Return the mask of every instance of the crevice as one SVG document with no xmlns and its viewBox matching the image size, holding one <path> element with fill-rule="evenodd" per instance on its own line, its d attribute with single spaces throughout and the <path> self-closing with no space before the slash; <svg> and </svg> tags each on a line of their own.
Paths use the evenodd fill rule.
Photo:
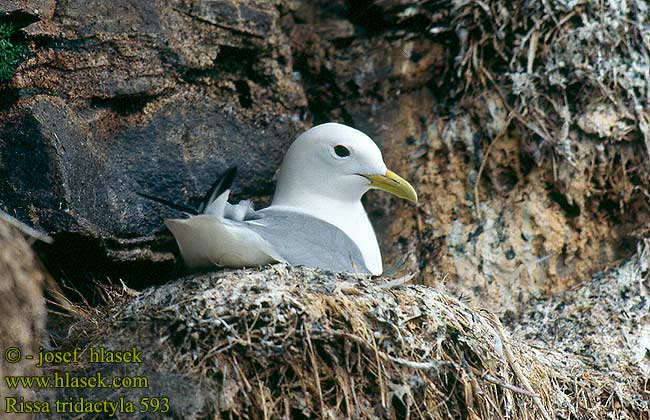
<svg viewBox="0 0 650 420">
<path fill-rule="evenodd" d="M 107 98 L 103 98 L 95 96 L 90 99 L 90 103 L 92 107 L 101 108 L 111 108 L 118 116 L 127 116 L 142 113 L 145 107 L 150 103 L 162 96 L 162 94 L 153 95 L 139 94 L 135 94 L 133 95 L 124 95 Z"/>
<path fill-rule="evenodd" d="M 505 167 L 500 169 L 497 174 L 497 179 L 499 187 L 505 192 L 508 192 L 514 189 L 514 187 L 518 184 L 519 180 L 515 169 L 510 166 Z"/>
<path fill-rule="evenodd" d="M 6 111 L 12 108 L 20 97 L 20 90 L 6 87 L 4 88 L 0 88 L 0 111 Z"/>
<path fill-rule="evenodd" d="M 560 206 L 565 213 L 568 218 L 574 218 L 580 215 L 581 211 L 578 205 L 570 204 L 568 198 L 563 194 L 557 191 L 549 191 L 549 198 L 554 202 Z"/>
<path fill-rule="evenodd" d="M 237 92 L 240 105 L 244 108 L 251 108 L 253 102 L 251 96 L 251 91 L 249 86 L 247 82 L 243 80 L 238 80 L 234 82 Z"/>
<path fill-rule="evenodd" d="M 445 10 L 445 4 L 433 4 L 434 2 L 421 3 L 416 7 L 410 4 L 400 4 L 394 1 L 394 5 L 377 3 L 370 0 L 347 0 L 348 18 L 356 25 L 364 29 L 369 36 L 384 34 L 393 30 L 405 30 L 415 33 L 426 33 L 432 25 L 447 25 L 449 19 L 439 11 Z M 444 0 L 436 3 L 448 3 Z"/>
<path fill-rule="evenodd" d="M 222 45 L 217 56 L 214 61 L 215 67 L 225 72 L 240 74 L 253 78 L 257 75 L 253 70 L 255 63 L 259 60 L 257 51 L 253 49 L 241 48 L 226 45 Z"/>
<path fill-rule="evenodd" d="M 40 21 L 40 18 L 23 10 L 19 10 L 11 12 L 0 14 L 0 24 L 4 23 L 11 24 L 17 31 L 32 24 L 36 22 Z"/>
<path fill-rule="evenodd" d="M 111 258 L 106 242 L 101 239 L 78 233 L 63 232 L 52 235 L 55 241 L 50 245 L 38 242 L 34 244 L 34 249 L 48 271 L 62 286 L 67 297 L 74 302 L 79 302 L 82 296 L 92 307 L 103 303 L 102 287 L 123 282 L 128 286 L 135 289 L 142 289 L 154 284 L 160 284 L 183 275 L 183 267 L 170 258 L 162 261 L 154 259 L 136 259 L 117 261 Z M 152 252 L 170 252 L 174 247 L 172 238 L 162 238 L 147 245 Z"/>
</svg>

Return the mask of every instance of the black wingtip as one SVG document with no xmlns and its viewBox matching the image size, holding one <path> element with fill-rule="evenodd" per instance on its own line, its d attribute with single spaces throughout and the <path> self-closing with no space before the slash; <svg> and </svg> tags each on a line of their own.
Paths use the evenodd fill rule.
<svg viewBox="0 0 650 420">
<path fill-rule="evenodd" d="M 225 171 L 213 184 L 204 197 L 199 207 L 199 213 L 203 213 L 208 206 L 219 196 L 225 191 L 231 188 L 237 173 L 237 166 L 232 166 Z"/>
<path fill-rule="evenodd" d="M 147 194 L 146 193 L 136 192 L 136 194 L 142 197 L 174 209 L 188 213 L 192 215 L 198 215 L 199 213 L 197 210 L 188 206 L 177 204 L 165 199 Z"/>
<path fill-rule="evenodd" d="M 221 190 L 217 195 L 217 196 L 224 191 L 230 188 L 231 188 L 237 173 L 237 166 L 230 166 L 232 167 L 228 168 L 222 176 L 223 180 L 223 184 L 221 188 Z"/>
</svg>

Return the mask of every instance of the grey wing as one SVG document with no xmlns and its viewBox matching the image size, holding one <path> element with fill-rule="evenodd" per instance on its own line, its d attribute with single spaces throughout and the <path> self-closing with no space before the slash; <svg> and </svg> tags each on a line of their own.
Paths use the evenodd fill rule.
<svg viewBox="0 0 650 420">
<path fill-rule="evenodd" d="M 245 221 L 246 226 L 258 234 L 289 264 L 320 268 L 338 272 L 352 272 L 370 274 L 370 270 L 366 266 L 361 251 L 348 235 L 334 225 L 303 213 L 280 210 L 263 209 L 254 213 L 259 219 Z"/>
</svg>

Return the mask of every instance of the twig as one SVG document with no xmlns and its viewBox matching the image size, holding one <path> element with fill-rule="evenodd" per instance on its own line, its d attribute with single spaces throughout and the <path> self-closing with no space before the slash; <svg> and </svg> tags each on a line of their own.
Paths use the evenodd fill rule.
<svg viewBox="0 0 650 420">
<path fill-rule="evenodd" d="M 539 394 L 535 393 L 519 387 L 509 384 L 506 382 L 489 374 L 485 373 L 480 376 L 487 381 L 500 386 L 507 389 L 520 394 L 535 398 L 540 398 Z"/>
<path fill-rule="evenodd" d="M 446 367 L 454 367 L 458 369 L 460 368 L 456 363 L 449 361 L 439 361 L 419 362 L 406 359 L 398 357 L 388 356 L 389 360 L 401 365 L 414 369 L 423 370 L 438 369 L 443 366 Z"/>
<path fill-rule="evenodd" d="M 535 29 L 530 39 L 528 54 L 527 59 L 527 73 L 532 75 L 533 71 L 534 62 L 538 43 L 539 33 L 537 30 L 537 23 Z"/>
<path fill-rule="evenodd" d="M 476 216 L 479 220 L 481 217 L 480 209 L 479 188 L 480 180 L 486 163 L 490 153 L 493 147 L 504 134 L 500 134 L 489 144 L 483 157 L 475 183 L 474 188 L 474 195 Z"/>
<path fill-rule="evenodd" d="M 530 393 L 536 395 L 532 397 L 534 402 L 545 420 L 552 420 L 552 418 L 546 410 L 539 395 L 533 389 L 528 379 L 523 373 L 515 357 L 510 349 L 509 344 L 506 338 L 506 335 L 499 320 L 492 314 L 496 330 L 503 345 L 503 349 L 508 363 L 514 372 L 518 380 L 523 384 L 525 389 Z"/>
<path fill-rule="evenodd" d="M 308 327 L 305 325 L 302 327 L 304 328 L 305 336 L 308 346 L 310 355 L 310 358 L 314 371 L 315 382 L 318 393 L 320 405 L 321 413 L 321 418 L 325 420 L 325 411 L 324 402 L 318 369 L 318 368 L 312 343 L 310 336 Z"/>
<path fill-rule="evenodd" d="M 48 244 L 52 244 L 54 240 L 52 237 L 33 228 L 4 212 L 0 209 L 0 219 L 15 227 L 23 233 L 29 236 Z"/>
<path fill-rule="evenodd" d="M 493 147 L 503 136 L 504 138 L 508 128 L 514 116 L 515 115 L 511 112 L 506 121 L 503 131 L 498 135 L 495 138 L 488 146 L 482 160 L 477 176 L 474 187 L 474 191 L 475 209 L 477 218 L 480 219 L 481 216 L 480 211 L 480 203 L 479 192 L 480 180 L 486 163 Z"/>
<path fill-rule="evenodd" d="M 264 420 L 268 420 L 268 410 L 266 404 L 266 399 L 262 385 L 258 377 L 258 383 L 259 387 L 260 395 L 262 399 L 263 412 Z"/>
<path fill-rule="evenodd" d="M 372 344 L 373 344 L 372 348 L 375 353 L 375 357 L 377 365 L 377 376 L 379 383 L 379 390 L 381 401 L 382 408 L 387 409 L 386 398 L 384 388 L 385 387 L 382 373 L 382 366 L 380 357 L 380 353 L 384 353 L 379 350 L 377 346 L 376 341 L 373 336 Z"/>
<path fill-rule="evenodd" d="M 377 288 L 382 289 L 389 289 L 405 285 L 408 282 L 415 277 L 415 274 L 411 273 L 408 274 L 393 280 L 377 285 Z"/>
</svg>

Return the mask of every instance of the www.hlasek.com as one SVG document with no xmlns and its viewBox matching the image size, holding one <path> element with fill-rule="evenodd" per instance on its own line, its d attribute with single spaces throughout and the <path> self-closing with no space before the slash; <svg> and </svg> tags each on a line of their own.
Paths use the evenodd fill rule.
<svg viewBox="0 0 650 420">
<path fill-rule="evenodd" d="M 61 398 L 53 401 L 28 399 L 16 396 L 4 396 L 5 406 L 4 413 L 67 413 L 82 414 L 86 413 L 105 414 L 112 417 L 119 413 L 166 413 L 170 411 L 169 398 L 160 396 L 142 397 L 133 402 L 124 396 L 111 400 L 94 400 L 82 397 L 73 397 Z M 89 375 L 78 375 L 68 372 L 55 371 L 48 375 L 20 376 L 5 376 L 4 380 L 7 390 L 29 389 L 36 390 L 47 389 L 83 389 L 104 388 L 127 389 L 149 389 L 149 382 L 147 376 L 116 376 L 108 377 L 100 372 Z M 125 351 L 110 350 L 103 347 L 86 349 L 76 348 L 70 351 L 47 351 L 40 348 L 38 355 L 26 354 L 18 347 L 6 347 L 4 353 L 4 361 L 10 364 L 21 363 L 32 363 L 36 359 L 35 367 L 52 369 L 80 363 L 93 364 L 119 364 L 142 363 L 142 352 L 133 347 Z"/>
</svg>

